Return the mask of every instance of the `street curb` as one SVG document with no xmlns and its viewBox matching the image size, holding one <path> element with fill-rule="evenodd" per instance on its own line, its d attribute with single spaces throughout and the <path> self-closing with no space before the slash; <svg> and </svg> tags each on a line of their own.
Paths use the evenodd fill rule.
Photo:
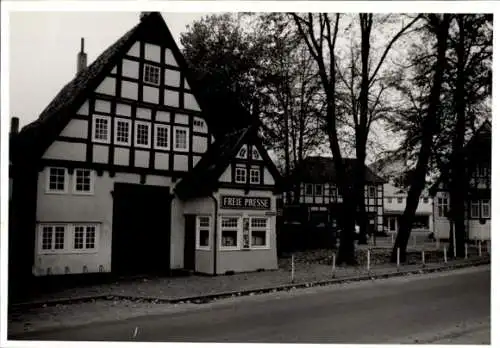
<svg viewBox="0 0 500 348">
<path fill-rule="evenodd" d="M 407 275 L 432 273 L 491 264 L 491 259 L 483 259 L 460 264 L 437 266 L 408 270 L 403 270 L 378 274 L 367 274 L 342 278 L 334 278 L 326 280 L 298 283 L 292 283 L 262 288 L 234 291 L 223 292 L 205 295 L 199 295 L 173 299 L 142 296 L 133 296 L 108 293 L 98 295 L 56 299 L 57 300 L 38 301 L 10 304 L 9 310 L 31 309 L 34 308 L 86 302 L 92 302 L 98 300 L 125 300 L 164 304 L 189 303 L 201 304 L 211 302 L 215 300 L 227 298 L 269 293 L 272 292 L 287 291 L 304 288 L 323 286 L 353 282 L 359 282 L 369 280 L 384 279 Z"/>
</svg>

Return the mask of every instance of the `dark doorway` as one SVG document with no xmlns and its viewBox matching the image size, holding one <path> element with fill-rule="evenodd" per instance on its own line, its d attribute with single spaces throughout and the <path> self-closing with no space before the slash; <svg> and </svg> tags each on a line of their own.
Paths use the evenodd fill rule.
<svg viewBox="0 0 500 348">
<path fill-rule="evenodd" d="M 115 183 L 113 194 L 113 221 L 112 244 L 112 272 L 118 274 L 147 274 L 168 273 L 170 266 L 170 237 L 171 203 L 170 191 L 168 187 L 119 183 Z"/>
</svg>

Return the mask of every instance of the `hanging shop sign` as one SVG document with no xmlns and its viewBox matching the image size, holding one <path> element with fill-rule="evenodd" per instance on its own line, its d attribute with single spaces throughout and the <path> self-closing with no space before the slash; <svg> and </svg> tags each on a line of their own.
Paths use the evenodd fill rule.
<svg viewBox="0 0 500 348">
<path fill-rule="evenodd" d="M 227 196 L 223 195 L 221 198 L 221 202 L 220 204 L 222 209 L 240 209 L 263 210 L 267 210 L 271 209 L 271 198 L 267 197 L 256 197 L 234 196 Z"/>
</svg>

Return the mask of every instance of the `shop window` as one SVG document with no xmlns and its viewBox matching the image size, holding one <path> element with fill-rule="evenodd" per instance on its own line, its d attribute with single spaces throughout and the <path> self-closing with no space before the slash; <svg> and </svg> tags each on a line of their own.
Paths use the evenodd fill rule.
<svg viewBox="0 0 500 348">
<path fill-rule="evenodd" d="M 371 198 L 375 198 L 376 196 L 376 187 L 372 186 L 368 186 L 368 197 Z"/>
<path fill-rule="evenodd" d="M 235 217 L 223 217 L 221 220 L 221 250 L 238 250 L 239 218 Z"/>
<path fill-rule="evenodd" d="M 322 196 L 323 194 L 323 185 L 321 184 L 316 184 L 315 187 L 315 195 L 318 196 Z"/>
<path fill-rule="evenodd" d="M 251 246 L 253 248 L 268 248 L 269 246 L 268 238 L 269 232 L 269 218 L 259 217 L 253 217 L 250 224 Z"/>
<path fill-rule="evenodd" d="M 206 216 L 197 216 L 196 239 L 196 245 L 197 249 L 202 250 L 210 250 L 210 217 Z"/>
<path fill-rule="evenodd" d="M 308 196 L 312 196 L 313 194 L 313 185 L 309 183 L 306 183 L 305 186 L 305 195 Z"/>
</svg>

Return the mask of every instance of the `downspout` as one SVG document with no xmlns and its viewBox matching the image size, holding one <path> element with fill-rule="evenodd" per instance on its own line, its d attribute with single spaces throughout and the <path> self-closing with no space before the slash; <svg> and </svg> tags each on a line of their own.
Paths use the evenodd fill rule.
<svg viewBox="0 0 500 348">
<path fill-rule="evenodd" d="M 214 225 L 213 232 L 214 230 L 213 237 L 213 275 L 216 276 L 217 274 L 217 236 L 218 216 L 218 202 L 216 198 L 213 194 L 213 193 L 209 196 L 213 199 L 214 205 Z"/>
</svg>

